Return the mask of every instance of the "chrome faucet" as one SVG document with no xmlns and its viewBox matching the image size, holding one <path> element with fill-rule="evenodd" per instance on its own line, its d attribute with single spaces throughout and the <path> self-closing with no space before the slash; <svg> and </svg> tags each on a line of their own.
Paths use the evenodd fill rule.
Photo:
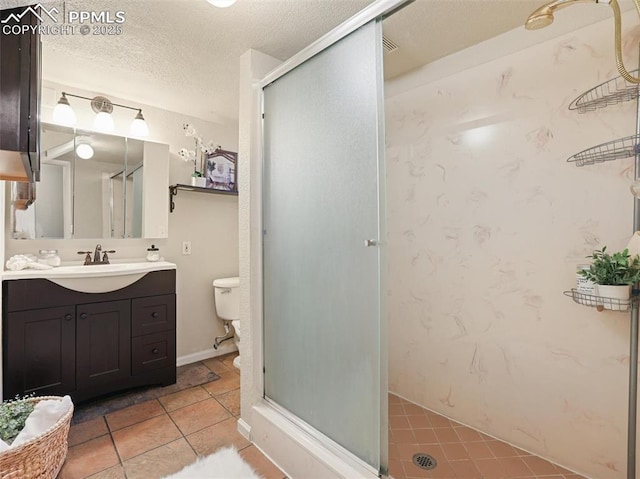
<svg viewBox="0 0 640 479">
<path fill-rule="evenodd" d="M 102 248 L 101 244 L 97 244 L 97 245 L 95 248 L 94 254 L 93 257 L 93 263 L 98 263 L 101 261 L 100 256 L 101 250 L 102 252 Z"/>
<path fill-rule="evenodd" d="M 84 265 L 110 264 L 108 255 L 117 252 L 114 250 L 102 250 L 102 244 L 97 244 L 94 252 L 88 251 L 78 251 L 78 254 L 85 255 Z M 93 259 L 91 258 L 93 253 Z M 101 255 L 102 253 L 102 259 Z"/>
</svg>

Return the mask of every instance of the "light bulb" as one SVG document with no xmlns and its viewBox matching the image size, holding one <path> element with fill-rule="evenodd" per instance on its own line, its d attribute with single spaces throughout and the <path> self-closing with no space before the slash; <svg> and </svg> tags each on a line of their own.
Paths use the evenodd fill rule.
<svg viewBox="0 0 640 479">
<path fill-rule="evenodd" d="M 149 132 L 148 126 L 142 114 L 140 109 L 137 114 L 130 127 L 130 135 L 137 137 L 144 137 L 148 136 Z"/>
<path fill-rule="evenodd" d="M 53 120 L 55 123 L 67 126 L 74 126 L 76 123 L 76 117 L 74 112 L 69 103 L 69 102 L 64 93 L 63 93 L 53 111 Z"/>
<path fill-rule="evenodd" d="M 217 7 L 221 8 L 225 8 L 230 6 L 234 4 L 236 0 L 207 0 L 208 2 Z"/>
<path fill-rule="evenodd" d="M 94 150 L 91 145 L 85 143 L 81 143 L 77 145 L 76 149 L 76 153 L 79 158 L 86 160 L 92 158 L 94 155 Z"/>
<path fill-rule="evenodd" d="M 110 133 L 108 132 L 113 132 L 115 127 L 112 115 L 106 112 L 102 111 L 96 114 L 93 124 L 93 128 L 100 131 Z"/>
</svg>

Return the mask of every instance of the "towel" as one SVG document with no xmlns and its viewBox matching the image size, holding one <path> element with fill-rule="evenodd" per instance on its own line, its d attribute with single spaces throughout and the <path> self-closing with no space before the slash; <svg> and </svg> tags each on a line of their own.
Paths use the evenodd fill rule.
<svg viewBox="0 0 640 479">
<path fill-rule="evenodd" d="M 52 266 L 40 263 L 38 263 L 33 255 L 13 255 L 6 263 L 6 269 L 13 271 L 17 271 L 22 270 L 26 268 L 43 270 L 52 268 Z"/>
<path fill-rule="evenodd" d="M 12 443 L 11 448 L 16 447 L 39 436 L 57 423 L 63 415 L 73 408 L 73 404 L 69 396 L 64 396 L 61 400 L 55 399 L 42 400 L 37 403 L 34 409 L 28 417 L 22 430 Z"/>
<path fill-rule="evenodd" d="M 633 257 L 637 255 L 640 255 L 640 231 L 636 231 L 632 237 L 629 241 L 626 248 L 627 248 L 630 256 Z"/>
</svg>

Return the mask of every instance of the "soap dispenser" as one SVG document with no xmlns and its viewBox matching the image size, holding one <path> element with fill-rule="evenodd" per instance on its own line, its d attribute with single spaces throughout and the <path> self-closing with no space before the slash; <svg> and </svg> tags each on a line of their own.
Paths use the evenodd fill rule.
<svg viewBox="0 0 640 479">
<path fill-rule="evenodd" d="M 147 251 L 146 260 L 150 262 L 155 262 L 160 260 L 160 258 L 159 249 L 154 245 L 151 246 L 151 247 L 147 249 Z"/>
</svg>

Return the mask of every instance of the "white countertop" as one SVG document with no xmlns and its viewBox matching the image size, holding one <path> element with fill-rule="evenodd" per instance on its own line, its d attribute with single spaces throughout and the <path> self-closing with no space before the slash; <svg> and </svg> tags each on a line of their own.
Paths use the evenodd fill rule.
<svg viewBox="0 0 640 479">
<path fill-rule="evenodd" d="M 49 269 L 26 269 L 18 271 L 2 271 L 2 280 L 32 279 L 36 278 L 53 279 L 76 278 L 91 278 L 143 274 L 154 271 L 176 269 L 176 264 L 164 261 L 150 262 L 140 259 L 134 259 L 130 260 L 119 260 L 106 265 L 83 265 L 82 262 L 74 262 L 64 263 L 60 266 Z"/>
</svg>

